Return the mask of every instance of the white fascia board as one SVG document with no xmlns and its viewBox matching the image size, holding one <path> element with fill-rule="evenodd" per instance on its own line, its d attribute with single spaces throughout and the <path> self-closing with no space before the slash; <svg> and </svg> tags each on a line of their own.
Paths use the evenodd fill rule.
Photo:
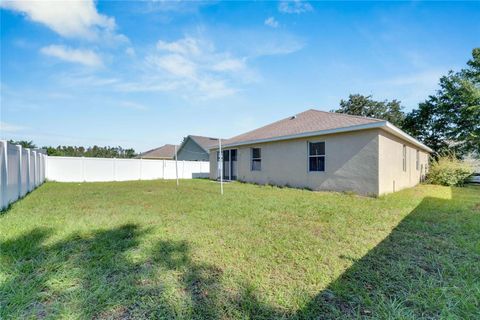
<svg viewBox="0 0 480 320">
<path fill-rule="evenodd" d="M 416 146 L 429 152 L 429 153 L 433 153 L 434 151 L 430 148 L 416 139 L 411 136 L 402 130 L 398 128 L 389 122 L 387 120 L 386 125 L 383 129 L 388 132 L 407 141 L 408 141 Z"/>
</svg>

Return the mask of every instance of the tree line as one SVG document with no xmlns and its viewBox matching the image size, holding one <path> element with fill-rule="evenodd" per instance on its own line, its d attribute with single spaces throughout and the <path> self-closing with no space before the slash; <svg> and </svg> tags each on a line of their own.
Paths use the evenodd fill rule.
<svg viewBox="0 0 480 320">
<path fill-rule="evenodd" d="M 125 149 L 119 146 L 115 147 L 106 146 L 104 147 L 95 145 L 91 147 L 75 146 L 59 146 L 55 147 L 47 146 L 42 147 L 43 150 L 44 148 L 49 156 L 59 156 L 82 157 L 116 158 L 134 158 L 137 154 L 133 148 L 129 148 Z M 20 145 L 25 148 L 30 148 L 34 149 L 38 147 L 31 141 L 27 141 L 23 140 L 17 141 L 10 140 L 9 142 L 13 144 Z"/>
<path fill-rule="evenodd" d="M 417 108 L 407 113 L 403 112 L 404 108 L 398 100 L 375 101 L 370 95 L 353 94 L 346 100 L 341 100 L 339 108 L 331 111 L 342 113 L 377 118 L 387 120 L 408 133 L 441 154 L 446 151 L 453 152 L 458 156 L 471 155 L 480 158 L 480 47 L 472 50 L 472 58 L 466 63 L 466 67 L 458 71 L 451 71 L 446 75 L 442 76 L 439 81 L 439 88 L 435 93 L 419 104 Z"/>
</svg>

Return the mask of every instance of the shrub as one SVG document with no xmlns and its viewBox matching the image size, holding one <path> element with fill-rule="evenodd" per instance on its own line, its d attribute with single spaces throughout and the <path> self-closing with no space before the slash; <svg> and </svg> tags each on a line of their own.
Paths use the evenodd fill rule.
<svg viewBox="0 0 480 320">
<path fill-rule="evenodd" d="M 428 183 L 449 186 L 460 186 L 464 185 L 467 179 L 473 172 L 472 167 L 468 164 L 460 160 L 453 154 L 448 154 L 440 156 L 438 159 L 432 161 L 429 172 L 428 171 L 426 182 Z"/>
</svg>

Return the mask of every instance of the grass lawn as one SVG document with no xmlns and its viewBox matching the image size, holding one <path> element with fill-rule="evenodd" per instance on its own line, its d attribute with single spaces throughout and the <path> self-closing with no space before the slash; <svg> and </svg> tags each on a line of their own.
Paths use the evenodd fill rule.
<svg viewBox="0 0 480 320">
<path fill-rule="evenodd" d="M 342 318 L 475 318 L 480 319 L 480 187 L 454 188 L 425 185 L 376 199 L 346 194 L 316 192 L 234 183 L 225 185 L 225 195 L 220 197 L 218 184 L 205 180 L 181 181 L 177 190 L 174 181 L 146 181 L 103 183 L 46 183 L 0 216 L 0 319 L 21 318 L 120 319 L 153 318 L 203 319 Z"/>
</svg>

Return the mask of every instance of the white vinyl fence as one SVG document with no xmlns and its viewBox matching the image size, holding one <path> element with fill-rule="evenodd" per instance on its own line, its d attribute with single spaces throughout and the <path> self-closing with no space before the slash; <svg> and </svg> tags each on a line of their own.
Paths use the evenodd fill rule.
<svg viewBox="0 0 480 320">
<path fill-rule="evenodd" d="M 47 156 L 46 177 L 49 180 L 64 182 L 84 182 L 107 181 L 148 180 L 155 179 L 176 179 L 176 165 L 174 160 L 127 159 L 105 158 L 71 157 L 59 157 Z M 179 179 L 206 178 L 209 176 L 209 162 L 203 161 L 177 161 Z"/>
<path fill-rule="evenodd" d="M 46 155 L 40 150 L 35 150 L 24 148 L 18 145 L 11 144 L 4 140 L 0 140 L 0 209 L 2 210 L 8 207 L 9 204 L 24 196 L 37 187 L 45 181 L 45 171 Z"/>
</svg>

